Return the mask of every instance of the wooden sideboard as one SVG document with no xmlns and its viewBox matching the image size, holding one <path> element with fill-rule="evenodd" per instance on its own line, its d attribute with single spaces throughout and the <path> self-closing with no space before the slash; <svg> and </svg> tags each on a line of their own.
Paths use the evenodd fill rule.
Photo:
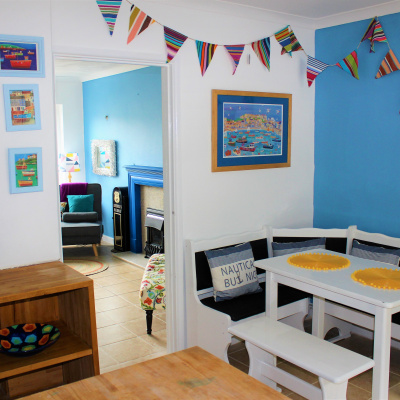
<svg viewBox="0 0 400 400">
<path fill-rule="evenodd" d="M 14 398 L 83 379 L 99 374 L 99 365 L 96 326 L 93 280 L 77 272 L 61 262 L 57 261 L 24 267 L 0 270 L 0 328 L 23 323 L 48 323 L 59 328 L 61 334 L 56 343 L 36 354 L 29 356 L 17 357 L 0 353 L 0 399 Z"/>
</svg>

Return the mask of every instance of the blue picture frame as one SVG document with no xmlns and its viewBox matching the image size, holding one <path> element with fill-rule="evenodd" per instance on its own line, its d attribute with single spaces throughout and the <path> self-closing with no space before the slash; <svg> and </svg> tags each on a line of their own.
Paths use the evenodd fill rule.
<svg viewBox="0 0 400 400">
<path fill-rule="evenodd" d="M 291 149 L 291 104 L 292 98 L 291 94 L 220 90 L 214 89 L 212 93 L 212 172 L 232 171 L 271 168 L 290 167 Z"/>
<path fill-rule="evenodd" d="M 36 84 L 22 85 L 4 84 L 3 89 L 4 103 L 5 113 L 6 131 L 16 131 L 41 130 L 40 102 L 39 95 L 39 86 Z"/>
<path fill-rule="evenodd" d="M 11 194 L 43 191 L 42 153 L 42 149 L 38 147 L 33 147 L 29 148 L 9 148 L 8 151 L 9 172 L 10 192 Z"/>
<path fill-rule="evenodd" d="M 43 37 L 8 35 L 0 35 L 0 77 L 45 77 L 44 41 Z"/>
</svg>

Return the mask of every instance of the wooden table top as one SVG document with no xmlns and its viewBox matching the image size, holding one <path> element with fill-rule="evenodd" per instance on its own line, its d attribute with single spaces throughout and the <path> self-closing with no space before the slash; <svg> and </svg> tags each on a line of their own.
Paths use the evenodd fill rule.
<svg viewBox="0 0 400 400">
<path fill-rule="evenodd" d="M 204 400 L 217 399 L 254 399 L 287 400 L 287 397 L 231 366 L 213 355 L 198 347 L 192 348 L 173 353 L 154 359 L 100 375 L 38 393 L 24 398 L 28 400 L 42 400 L 46 399 L 65 400 L 104 400 L 122 399 L 131 400 L 150 400 L 161 399 L 165 400 L 188 399 Z"/>
</svg>

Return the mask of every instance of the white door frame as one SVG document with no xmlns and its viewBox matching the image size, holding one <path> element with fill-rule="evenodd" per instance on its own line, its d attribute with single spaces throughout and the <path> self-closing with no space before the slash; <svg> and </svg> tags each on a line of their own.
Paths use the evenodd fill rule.
<svg viewBox="0 0 400 400">
<path fill-rule="evenodd" d="M 181 227 L 179 202 L 177 194 L 179 188 L 177 159 L 178 147 L 176 100 L 176 74 L 174 66 L 156 61 L 136 61 L 131 59 L 95 57 L 53 51 L 53 66 L 55 59 L 64 59 L 80 61 L 103 62 L 108 62 L 122 64 L 132 64 L 162 67 L 162 110 L 163 164 L 164 198 L 166 265 L 166 288 L 168 305 L 167 310 L 167 351 L 172 352 L 186 348 L 185 309 L 184 269 L 180 255 L 182 251 Z M 55 105 L 55 72 L 53 68 L 54 89 L 53 93 Z M 61 235 L 60 237 L 60 245 L 62 250 Z"/>
</svg>

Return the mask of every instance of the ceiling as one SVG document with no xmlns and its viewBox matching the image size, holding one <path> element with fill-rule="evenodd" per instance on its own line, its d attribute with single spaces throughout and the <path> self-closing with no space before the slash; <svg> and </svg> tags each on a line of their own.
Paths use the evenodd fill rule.
<svg viewBox="0 0 400 400">
<path fill-rule="evenodd" d="M 271 11 L 303 17 L 316 19 L 328 17 L 335 15 L 354 11 L 384 4 L 399 3 L 399 0 L 394 0 L 390 1 L 386 0 L 215 0 L 221 3 L 225 3 L 241 5 L 249 7 L 253 7 Z M 191 1 L 198 1 L 196 0 L 188 0 Z"/>
<path fill-rule="evenodd" d="M 82 82 L 105 77 L 147 67 L 145 66 L 130 64 L 124 64 L 101 62 L 79 61 L 64 59 L 55 59 L 55 73 L 56 77 L 73 77 L 78 79 Z"/>
</svg>

